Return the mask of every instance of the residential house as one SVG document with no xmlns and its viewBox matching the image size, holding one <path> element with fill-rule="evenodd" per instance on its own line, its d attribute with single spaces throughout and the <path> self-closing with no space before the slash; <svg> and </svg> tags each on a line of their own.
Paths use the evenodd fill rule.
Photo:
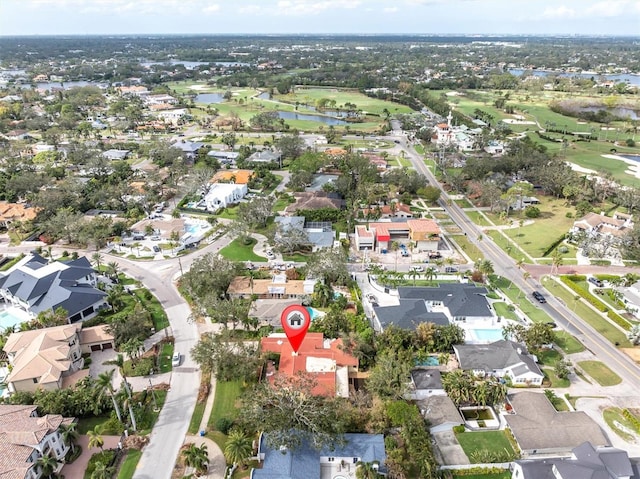
<svg viewBox="0 0 640 479">
<path fill-rule="evenodd" d="M 247 194 L 248 190 L 247 184 L 225 183 L 214 183 L 210 185 L 208 190 L 203 199 L 205 209 L 210 212 L 215 212 L 230 205 L 237 203 Z"/>
<path fill-rule="evenodd" d="M 234 164 L 236 160 L 237 160 L 239 156 L 239 152 L 212 150 L 207 153 L 207 155 L 216 159 L 222 164 L 225 165 Z"/>
<path fill-rule="evenodd" d="M 406 205 L 400 202 L 394 202 L 392 203 L 380 206 L 378 205 L 363 209 L 362 212 L 364 218 L 373 217 L 371 218 L 390 219 L 396 218 L 405 219 L 409 219 L 413 218 L 413 213 L 408 205 Z"/>
<path fill-rule="evenodd" d="M 594 447 L 588 440 L 572 450 L 570 457 L 562 458 L 556 458 L 516 460 L 513 464 L 511 479 L 639 479 L 638 466 L 631 463 L 626 451 L 610 447 Z"/>
<path fill-rule="evenodd" d="M 345 351 L 342 339 L 330 339 L 324 338 L 322 333 L 307 333 L 296 355 L 284 333 L 275 333 L 261 339 L 261 351 L 279 354 L 280 359 L 277 371 L 272 367 L 267 370 L 267 379 L 271 381 L 278 374 L 293 378 L 299 373 L 306 373 L 313 377 L 317 384 L 311 392 L 315 395 L 334 397 L 333 396 L 349 398 L 350 386 L 358 371 L 358 359 Z"/>
<path fill-rule="evenodd" d="M 285 274 L 273 275 L 272 279 L 254 279 L 244 276 L 240 276 L 233 279 L 227 290 L 227 294 L 231 297 L 240 298 L 253 296 L 264 299 L 300 299 L 313 294 L 315 285 L 317 280 L 313 279 L 307 280 L 288 280 Z"/>
<path fill-rule="evenodd" d="M 443 389 L 440 370 L 436 367 L 421 367 L 412 369 L 411 374 L 411 391 L 407 398 L 415 401 L 422 414 L 428 422 L 429 426 L 429 430 L 432 435 L 442 432 L 451 431 L 454 426 L 464 425 L 464 419 L 459 410 Z"/>
<path fill-rule="evenodd" d="M 8 228 L 15 221 L 25 222 L 33 220 L 37 214 L 37 209 L 29 206 L 23 203 L 12 203 L 4 201 L 0 201 L 0 228 Z"/>
<path fill-rule="evenodd" d="M 640 319 L 640 280 L 628 287 L 619 289 L 618 290 L 622 292 L 622 300 L 625 305 L 627 310 L 637 318 Z"/>
<path fill-rule="evenodd" d="M 329 193 L 322 191 L 306 191 L 304 192 L 297 192 L 293 194 L 295 202 L 287 206 L 285 210 L 286 214 L 295 214 L 300 210 L 313 210 L 325 208 L 334 209 L 344 209 L 345 203 L 341 196 L 335 193 Z"/>
<path fill-rule="evenodd" d="M 67 312 L 67 319 L 71 323 L 92 318 L 97 314 L 99 310 L 108 307 L 105 301 L 106 293 L 97 288 L 96 272 L 85 257 L 69 261 L 55 261 L 49 262 L 40 255 L 33 253 L 26 256 L 7 271 L 0 274 L 0 297 L 4 298 L 5 302 L 13 307 L 26 312 L 34 318 L 41 312 L 56 311 L 59 307 Z"/>
<path fill-rule="evenodd" d="M 619 239 L 626 235 L 635 226 L 631 215 L 616 212 L 612 217 L 605 216 L 603 213 L 599 214 L 589 212 L 582 218 L 574 222 L 573 226 L 570 232 L 573 233 L 583 232 L 592 237 L 597 238 L 602 235 L 605 235 L 615 239 Z"/>
<path fill-rule="evenodd" d="M 157 112 L 155 116 L 175 126 L 177 126 L 182 118 L 184 118 L 188 113 L 186 109 L 170 107 Z"/>
<path fill-rule="evenodd" d="M 122 161 L 126 160 L 129 156 L 131 152 L 128 150 L 111 149 L 103 152 L 102 156 L 111 161 Z"/>
<path fill-rule="evenodd" d="M 386 456 L 384 438 L 383 434 L 343 434 L 342 441 L 336 440 L 335 444 L 318 449 L 312 446 L 308 440 L 303 439 L 301 445 L 292 450 L 280 447 L 272 447 L 268 445 L 268 434 L 262 433 L 259 440 L 258 455 L 262 466 L 251 471 L 250 479 L 303 479 L 350 478 L 354 477 L 358 462 L 372 463 L 380 474 L 386 474 L 385 460 Z"/>
<path fill-rule="evenodd" d="M 454 346 L 454 351 L 461 370 L 470 371 L 479 376 L 493 376 L 501 378 L 509 378 L 514 386 L 541 386 L 544 376 L 536 362 L 537 358 L 529 353 L 524 345 L 507 340 L 502 340 L 487 344 L 463 344 Z"/>
<path fill-rule="evenodd" d="M 359 250 L 368 249 L 375 250 L 380 253 L 385 253 L 389 251 L 393 242 L 397 242 L 401 244 L 412 244 L 418 251 L 437 251 L 440 239 L 441 231 L 439 227 L 435 221 L 428 219 L 410 219 L 404 222 L 397 222 L 396 221 L 368 223 L 368 231 L 357 226 L 355 233 L 355 238 L 356 246 Z M 373 233 L 373 243 L 371 240 L 371 236 L 369 232 Z"/>
<path fill-rule="evenodd" d="M 182 151 L 184 157 L 188 160 L 193 160 L 197 156 L 198 152 L 205 144 L 201 142 L 193 142 L 185 140 L 180 140 L 172 144 L 172 147 L 177 148 Z"/>
<path fill-rule="evenodd" d="M 91 327 L 85 327 L 80 330 L 80 345 L 82 353 L 85 354 L 97 351 L 101 351 L 114 349 L 115 345 L 115 341 L 113 335 L 109 333 L 107 325 L 99 325 Z"/>
<path fill-rule="evenodd" d="M 472 284 L 460 283 L 442 283 L 435 287 L 398 287 L 399 305 L 373 307 L 374 312 L 376 329 L 381 330 L 390 325 L 413 330 L 422 322 L 429 322 L 440 325 L 448 325 L 456 322 L 481 323 L 494 319 L 495 315 L 486 298 L 487 290 L 483 287 L 479 287 Z"/>
<path fill-rule="evenodd" d="M 311 246 L 313 252 L 320 250 L 320 249 L 333 247 L 336 236 L 332 226 L 331 222 L 307 222 L 303 216 L 276 216 L 275 221 L 277 228 L 274 240 L 277 245 L 281 244 L 283 235 L 287 232 L 292 229 L 300 231 L 306 239 L 307 244 Z"/>
<path fill-rule="evenodd" d="M 447 147 L 451 146 L 456 147 L 458 151 L 465 152 L 474 150 L 476 144 L 475 135 L 481 131 L 480 129 L 471 130 L 466 125 L 456 126 L 452 125 L 452 121 L 453 117 L 450 111 L 447 119 L 447 123 L 440 123 L 435 126 L 432 141 L 439 147 Z"/>
<path fill-rule="evenodd" d="M 81 371 L 84 364 L 80 343 L 80 323 L 61 326 L 13 333 L 9 336 L 3 349 L 7 355 L 11 371 L 5 380 L 10 392 L 23 391 L 34 391 L 38 389 L 60 389 L 65 385 L 73 384 L 87 375 L 88 371 Z"/>
<path fill-rule="evenodd" d="M 279 163 L 281 160 L 281 153 L 276 151 L 266 150 L 262 150 L 254 153 L 247 158 L 245 162 L 252 163 Z"/>
<path fill-rule="evenodd" d="M 211 179 L 211 183 L 226 183 L 243 184 L 247 184 L 254 178 L 255 174 L 254 170 L 238 169 L 231 169 L 227 170 L 221 170 L 217 172 Z"/>
<path fill-rule="evenodd" d="M 499 141 L 492 140 L 487 143 L 488 144 L 484 147 L 484 151 L 493 156 L 501 155 L 504 153 L 505 149 L 505 145 L 504 143 Z"/>
<path fill-rule="evenodd" d="M 509 394 L 507 398 L 512 407 L 511 413 L 503 416 L 517 443 L 524 457 L 546 454 L 567 455 L 575 448 L 581 445 L 587 437 L 594 447 L 610 446 L 609 441 L 596 422 L 591 419 L 586 413 L 581 411 L 565 412 L 558 412 L 542 392 L 521 391 L 516 393 Z"/>
<path fill-rule="evenodd" d="M 132 95 L 142 97 L 146 97 L 151 93 L 146 87 L 142 86 L 132 85 L 134 86 L 121 86 L 117 88 L 121 95 Z"/>
<path fill-rule="evenodd" d="M 0 477 L 4 479 L 39 479 L 43 477 L 41 468 L 36 464 L 39 458 L 48 455 L 53 457 L 60 462 L 57 473 L 62 466 L 62 461 L 71 447 L 63 441 L 59 426 L 72 424 L 76 419 L 51 414 L 41 417 L 37 416 L 37 405 L 0 405 Z"/>
<path fill-rule="evenodd" d="M 5 135 L 7 139 L 11 141 L 26 140 L 31 138 L 30 134 L 25 130 L 12 130 L 8 132 Z"/>
</svg>

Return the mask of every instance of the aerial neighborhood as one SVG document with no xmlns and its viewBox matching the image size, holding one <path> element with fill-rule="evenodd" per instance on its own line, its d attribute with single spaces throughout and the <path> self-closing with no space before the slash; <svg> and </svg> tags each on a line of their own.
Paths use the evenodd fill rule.
<svg viewBox="0 0 640 479">
<path fill-rule="evenodd" d="M 423 479 L 640 479 L 640 225 L 640 149 L 637 145 L 640 79 L 631 39 L 581 38 L 460 37 L 190 36 L 0 37 L 0 479 L 80 478 Z"/>
</svg>

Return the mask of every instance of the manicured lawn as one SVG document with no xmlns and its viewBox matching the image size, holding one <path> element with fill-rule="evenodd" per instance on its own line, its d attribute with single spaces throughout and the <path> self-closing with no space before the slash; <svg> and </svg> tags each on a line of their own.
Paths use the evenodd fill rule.
<svg viewBox="0 0 640 479">
<path fill-rule="evenodd" d="M 557 351 L 553 349 L 546 349 L 536 354 L 540 363 L 546 366 L 554 367 L 558 361 L 562 360 L 562 355 Z"/>
<path fill-rule="evenodd" d="M 570 383 L 569 379 L 562 379 L 556 376 L 552 368 L 542 368 L 542 371 L 546 378 L 543 381 L 543 387 L 562 388 L 569 387 Z M 562 406 L 563 400 L 556 400 L 552 402 L 558 411 Z M 564 407 L 567 409 L 565 403 Z M 556 401 L 558 404 L 557 406 Z"/>
<path fill-rule="evenodd" d="M 521 250 L 516 243 L 511 240 L 503 235 L 500 231 L 494 230 L 490 230 L 485 233 L 492 241 L 510 256 L 517 261 L 518 261 L 524 258 L 532 262 L 534 261 L 529 254 L 525 251 Z"/>
<path fill-rule="evenodd" d="M 233 220 L 237 219 L 237 207 L 228 207 L 226 208 L 225 208 L 216 215 L 214 216 L 221 218 L 229 219 Z"/>
<path fill-rule="evenodd" d="M 458 199 L 454 200 L 455 203 L 462 208 L 470 208 L 474 206 L 465 198 L 461 198 L 463 199 Z"/>
<path fill-rule="evenodd" d="M 171 362 L 174 349 L 174 345 L 171 343 L 164 343 L 160 352 L 159 363 L 159 372 L 162 373 L 170 372 L 172 370 L 172 366 Z"/>
<path fill-rule="evenodd" d="M 140 422 L 144 421 L 150 426 L 137 432 L 141 435 L 145 435 L 150 433 L 157 420 L 166 399 L 167 391 L 159 390 L 154 390 L 155 399 L 156 397 L 157 410 L 152 409 L 153 401 L 151 393 L 148 394 L 146 406 L 143 416 L 139 421 Z"/>
<path fill-rule="evenodd" d="M 581 342 L 571 335 L 565 331 L 555 331 L 555 344 L 566 354 L 571 354 L 581 352 L 585 350 L 585 349 Z"/>
<path fill-rule="evenodd" d="M 166 313 L 157 298 L 153 295 L 148 296 L 148 290 L 144 289 L 137 289 L 133 292 L 141 302 L 143 306 L 151 315 L 154 327 L 157 332 L 169 326 L 169 322 Z"/>
<path fill-rule="evenodd" d="M 106 415 L 107 416 L 99 416 L 84 418 L 79 418 L 78 423 L 77 430 L 79 434 L 83 435 L 87 434 L 88 431 L 93 430 L 97 425 L 101 431 L 102 425 L 110 419 L 110 416 Z"/>
<path fill-rule="evenodd" d="M 257 241 L 254 239 L 247 245 L 243 244 L 240 239 L 236 238 L 230 243 L 218 252 L 225 258 L 232 261 L 242 261 L 263 262 L 267 262 L 267 258 L 257 255 L 253 252 L 253 248 Z"/>
<path fill-rule="evenodd" d="M 206 404 L 206 400 L 205 402 L 197 403 L 196 404 L 190 423 L 188 430 L 189 434 L 195 435 L 199 432 L 199 428 L 203 417 Z"/>
<path fill-rule="evenodd" d="M 517 305 L 524 314 L 533 322 L 543 322 L 547 323 L 552 321 L 552 319 L 547 313 L 531 302 L 526 298 L 524 294 L 507 279 L 502 277 L 498 277 L 492 276 L 491 283 L 500 289 L 513 303 Z"/>
<path fill-rule="evenodd" d="M 493 306 L 497 315 L 515 321 L 520 321 L 515 312 L 509 309 L 507 304 L 503 302 L 494 302 Z"/>
<path fill-rule="evenodd" d="M 131 479 L 133 476 L 142 453 L 142 450 L 133 449 L 129 449 L 125 458 L 121 464 L 120 469 L 118 473 L 117 479 Z"/>
<path fill-rule="evenodd" d="M 639 432 L 632 422 L 623 415 L 623 410 L 616 407 L 613 407 L 603 410 L 603 417 L 608 426 L 618 435 L 627 442 L 635 442 L 635 436 L 617 426 L 616 423 L 621 425 L 630 430 L 635 430 Z"/>
<path fill-rule="evenodd" d="M 490 226 L 492 225 L 482 213 L 477 211 L 465 211 L 466 215 L 477 225 L 482 226 Z"/>
<path fill-rule="evenodd" d="M 208 421 L 209 428 L 213 429 L 215 426 L 215 420 L 225 417 L 233 420 L 236 417 L 238 412 L 236 404 L 242 392 L 242 383 L 239 381 L 217 381 L 216 385 L 215 398 L 211 414 Z"/>
<path fill-rule="evenodd" d="M 308 261 L 309 257 L 310 256 L 299 253 L 293 253 L 295 254 L 287 255 L 283 254 L 283 260 L 287 262 L 304 263 Z"/>
<path fill-rule="evenodd" d="M 564 412 L 569 411 L 569 407 L 564 399 L 557 396 L 550 400 L 555 409 L 560 412 Z M 566 380 L 567 384 L 567 386 L 561 386 L 553 385 L 551 386 L 555 388 L 558 387 L 567 387 L 570 381 Z"/>
<path fill-rule="evenodd" d="M 457 439 L 468 458 L 474 451 L 485 450 L 498 454 L 503 454 L 505 450 L 513 457 L 515 454 L 509 441 L 503 431 L 481 431 L 477 432 L 465 432 L 460 434 L 456 434 Z"/>
<path fill-rule="evenodd" d="M 559 284 L 554 280 L 547 280 L 542 282 L 549 293 L 564 301 L 565 304 L 585 321 L 613 344 L 618 343 L 620 347 L 631 347 L 631 344 L 624 333 L 609 321 L 585 304 L 583 300 L 576 302 L 574 300 L 575 294 Z"/>
<path fill-rule="evenodd" d="M 479 258 L 484 258 L 484 256 L 478 248 L 471 242 L 467 236 L 463 235 L 453 235 L 449 237 L 459 246 L 459 247 L 472 261 L 476 261 Z"/>
<path fill-rule="evenodd" d="M 272 209 L 273 213 L 282 211 L 290 204 L 291 204 L 288 198 L 283 198 L 281 197 L 276 200 L 273 205 Z"/>
<path fill-rule="evenodd" d="M 459 475 L 453 474 L 453 479 L 511 479 L 512 476 L 510 472 L 507 471 L 500 473 L 485 474 L 479 475 L 474 474 L 472 475 Z"/>
<path fill-rule="evenodd" d="M 599 361 L 581 361 L 577 363 L 585 372 L 587 374 L 602 386 L 613 386 L 622 382 L 622 379 L 603 363 Z"/>
</svg>

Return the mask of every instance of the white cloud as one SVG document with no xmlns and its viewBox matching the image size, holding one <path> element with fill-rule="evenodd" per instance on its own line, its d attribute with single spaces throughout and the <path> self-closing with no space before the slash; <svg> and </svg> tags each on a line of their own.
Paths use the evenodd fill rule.
<svg viewBox="0 0 640 479">
<path fill-rule="evenodd" d="M 383 12 L 388 13 L 394 13 L 398 12 L 398 8 L 396 7 L 385 7 L 384 9 L 383 7 Z"/>
<path fill-rule="evenodd" d="M 276 9 L 271 13 L 276 14 L 298 16 L 315 15 L 330 10 L 349 9 L 353 9 L 357 8 L 361 5 L 361 1 L 357 0 L 351 0 L 347 2 L 340 0 L 326 0 L 322 1 L 312 0 L 281 0 L 277 2 Z"/>
<path fill-rule="evenodd" d="M 211 14 L 219 12 L 221 7 L 217 4 L 213 4 L 206 6 L 202 11 L 203 13 L 208 15 Z"/>
<path fill-rule="evenodd" d="M 556 7 L 548 7 L 543 11 L 542 16 L 543 18 L 552 19 L 562 19 L 575 18 L 576 14 L 575 10 L 574 10 L 563 5 Z"/>
</svg>

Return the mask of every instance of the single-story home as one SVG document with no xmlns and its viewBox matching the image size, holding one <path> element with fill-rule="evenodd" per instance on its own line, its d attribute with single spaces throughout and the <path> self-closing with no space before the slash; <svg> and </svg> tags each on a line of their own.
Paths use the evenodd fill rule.
<svg viewBox="0 0 640 479">
<path fill-rule="evenodd" d="M 479 376 L 493 376 L 501 378 L 509 378 L 514 386 L 541 386 L 544 376 L 537 364 L 535 356 L 529 354 L 524 345 L 507 340 L 502 340 L 487 344 L 467 344 L 455 345 L 453 348 L 461 370 L 470 371 Z"/>
<path fill-rule="evenodd" d="M 123 161 L 128 158 L 131 152 L 128 150 L 110 149 L 103 152 L 102 155 L 107 159 L 113 161 Z"/>
<path fill-rule="evenodd" d="M 406 221 L 395 221 L 368 223 L 368 230 L 361 227 L 356 228 L 355 235 L 356 246 L 358 250 L 368 249 L 380 252 L 389 252 L 392 244 L 394 242 L 408 245 L 412 243 L 414 247 L 420 251 L 437 251 L 440 239 L 441 231 L 438 225 L 435 221 L 428 219 L 409 219 Z M 361 234 L 365 233 L 364 240 L 361 240 Z"/>
<path fill-rule="evenodd" d="M 12 203 L 4 201 L 0 201 L 0 227 L 7 228 L 12 223 L 16 221 L 26 222 L 35 219 L 38 210 L 23 203 Z"/>
<path fill-rule="evenodd" d="M 227 290 L 227 294 L 231 297 L 240 298 L 253 296 L 263 299 L 299 299 L 313 294 L 317 279 L 303 280 L 288 280 L 285 274 L 273 275 L 272 279 L 254 279 L 244 276 L 240 276 L 233 279 Z"/>
<path fill-rule="evenodd" d="M 240 169 L 230 169 L 228 170 L 221 170 L 215 173 L 210 182 L 211 183 L 223 183 L 244 184 L 248 184 L 255 175 L 254 170 Z"/>
<path fill-rule="evenodd" d="M 280 161 L 281 157 L 281 153 L 276 151 L 266 150 L 261 150 L 254 153 L 247 158 L 245 162 L 254 163 L 276 163 Z"/>
<path fill-rule="evenodd" d="M 329 248 L 334 245 L 335 235 L 331 222 L 306 222 L 304 216 L 276 216 L 275 221 L 277 228 L 275 239 L 276 245 L 282 244 L 283 237 L 290 229 L 298 230 L 304 237 L 307 245 L 310 245 L 314 252 L 324 248 Z"/>
<path fill-rule="evenodd" d="M 224 151 L 216 150 L 212 150 L 207 153 L 207 155 L 216 159 L 222 164 L 230 164 L 235 162 L 239 156 L 239 152 Z"/>
<path fill-rule="evenodd" d="M 358 462 L 371 463 L 382 474 L 386 473 L 385 463 L 386 457 L 384 438 L 383 434 L 345 434 L 329 447 L 316 449 L 306 440 L 294 450 L 270 447 L 267 440 L 267 436 L 264 432 L 260 437 L 258 451 L 261 467 L 251 471 L 251 479 L 319 479 L 344 477 L 349 478 L 354 477 Z"/>
<path fill-rule="evenodd" d="M 610 442 L 598 425 L 584 411 L 558 412 L 542 392 L 522 391 L 506 396 L 512 407 L 511 413 L 503 416 L 515 439 L 524 457 L 545 454 L 569 455 L 573 449 L 581 445 L 587 438 L 594 447 L 610 446 Z"/>
</svg>

